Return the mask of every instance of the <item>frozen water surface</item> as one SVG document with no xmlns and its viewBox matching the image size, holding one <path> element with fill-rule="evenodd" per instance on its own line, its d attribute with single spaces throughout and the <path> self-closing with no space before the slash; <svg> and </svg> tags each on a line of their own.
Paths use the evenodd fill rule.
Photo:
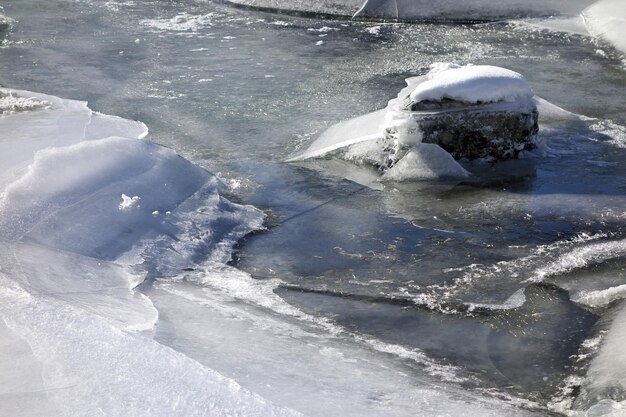
<svg viewBox="0 0 626 417">
<path fill-rule="evenodd" d="M 554 31 L 550 22 L 524 21 L 475 25 L 398 24 L 309 19 L 237 9 L 209 2 L 18 0 L 4 3 L 2 13 L 14 19 L 0 51 L 0 84 L 44 94 L 2 91 L 0 125 L 0 317 L 0 414 L 15 415 L 211 415 L 503 415 L 546 414 L 549 410 L 574 415 L 619 413 L 623 404 L 623 314 L 626 146 L 623 55 L 608 36 L 591 37 L 571 22 Z M 411 76 L 426 74 L 432 62 L 502 66 L 523 75 L 538 97 L 542 148 L 519 161 L 483 168 L 482 178 L 381 184 L 372 173 L 332 160 L 287 164 L 331 125 L 385 107 Z M 356 123 L 354 137 L 369 128 Z"/>
</svg>

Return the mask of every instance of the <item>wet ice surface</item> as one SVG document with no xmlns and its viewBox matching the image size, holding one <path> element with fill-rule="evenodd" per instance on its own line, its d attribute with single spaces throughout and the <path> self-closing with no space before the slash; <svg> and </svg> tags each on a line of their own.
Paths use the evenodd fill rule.
<svg viewBox="0 0 626 417">
<path fill-rule="evenodd" d="M 603 302 L 588 311 L 570 302 L 620 296 L 598 293 L 624 284 L 624 211 L 625 103 L 618 93 L 625 83 L 620 54 L 607 44 L 576 35 L 505 24 L 469 26 L 372 24 L 276 16 L 188 2 L 36 2 L 21 0 L 5 5 L 4 12 L 18 21 L 0 55 L 0 84 L 89 101 L 92 109 L 146 122 L 152 138 L 223 177 L 233 197 L 268 211 L 268 231 L 248 237 L 240 246 L 233 264 L 258 280 L 251 283 L 234 271 L 208 268 L 165 262 L 152 271 L 159 279 L 142 289 L 160 314 L 153 338 L 271 400 L 309 414 L 328 415 L 322 400 L 334 392 L 338 412 L 415 414 L 415 402 L 433 395 L 431 384 L 445 384 L 450 390 L 420 407 L 425 416 L 437 410 L 454 414 L 458 387 L 511 393 L 544 405 L 559 391 L 562 380 L 580 366 L 571 359 L 604 310 Z M 434 60 L 501 65 L 525 75 L 536 94 L 571 111 L 600 119 L 592 121 L 555 115 L 541 124 L 546 154 L 530 155 L 522 177 L 512 182 L 419 183 L 384 187 L 360 186 L 367 175 L 342 167 L 282 164 L 333 123 L 381 108 L 404 86 L 404 77 L 424 73 Z M 502 404 L 470 396 L 469 403 L 500 416 Z M 11 344 L 37 376 L 39 363 L 29 360 L 22 341 Z M 36 263 L 37 253 L 30 250 L 22 257 L 26 266 Z M 55 253 L 55 262 L 70 266 L 73 261 Z M 200 261 L 211 251 L 205 247 L 193 255 Z M 406 386 L 406 399 L 392 389 Z M 156 244 L 152 252 L 158 256 L 164 250 Z M 367 381 L 361 389 L 353 390 L 357 381 Z M 600 394 L 604 388 L 597 385 L 588 389 Z M 606 361 L 589 369 L 607 369 Z M 42 389 L 35 377 L 32 392 Z M 79 304 L 76 295 L 63 302 Z M 50 235 L 42 228 L 38 240 Z M 354 380 L 335 377 L 356 374 Z M 311 358 L 311 367 L 299 362 Z"/>
</svg>

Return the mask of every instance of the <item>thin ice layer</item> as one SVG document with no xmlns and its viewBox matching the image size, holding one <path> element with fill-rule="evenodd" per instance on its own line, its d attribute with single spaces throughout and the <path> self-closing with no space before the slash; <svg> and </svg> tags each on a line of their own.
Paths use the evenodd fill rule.
<svg viewBox="0 0 626 417">
<path fill-rule="evenodd" d="M 288 1 L 280 0 L 225 0 L 235 5 L 279 11 L 305 13 L 326 14 L 341 16 L 351 16 L 355 14 L 363 3 L 363 0 L 292 0 Z"/>
<path fill-rule="evenodd" d="M 355 343 L 341 327 L 321 318 L 307 315 L 282 299 L 272 291 L 280 283 L 276 280 L 256 280 L 232 268 L 215 273 L 201 269 L 185 274 L 183 282 L 160 282 L 148 293 L 164 316 L 155 336 L 159 341 L 177 347 L 198 361 L 231 377 L 269 399 L 313 417 L 413 416 L 456 415 L 467 413 L 473 416 L 521 416 L 534 414 L 501 400 L 469 392 L 427 374 L 439 371 L 438 375 L 454 378 L 453 370 L 443 366 L 439 369 L 421 352 L 362 336 L 361 343 Z M 416 369 L 405 365 L 398 357 L 425 365 Z"/>
</svg>

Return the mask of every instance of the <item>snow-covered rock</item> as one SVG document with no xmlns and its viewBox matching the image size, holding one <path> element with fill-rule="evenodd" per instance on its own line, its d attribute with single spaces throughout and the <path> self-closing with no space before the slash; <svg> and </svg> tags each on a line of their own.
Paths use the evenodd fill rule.
<svg viewBox="0 0 626 417">
<path fill-rule="evenodd" d="M 483 158 L 496 161 L 516 158 L 521 151 L 534 149 L 538 126 L 538 113 L 531 88 L 523 76 L 507 69 L 490 66 L 462 66 L 446 63 L 433 64 L 431 71 L 424 76 L 407 79 L 407 86 L 382 110 L 337 124 L 326 131 L 302 154 L 291 160 L 303 160 L 325 157 L 335 157 L 378 169 L 382 180 L 405 180 L 447 178 L 462 178 L 470 175 L 455 160 L 471 160 Z"/>
</svg>

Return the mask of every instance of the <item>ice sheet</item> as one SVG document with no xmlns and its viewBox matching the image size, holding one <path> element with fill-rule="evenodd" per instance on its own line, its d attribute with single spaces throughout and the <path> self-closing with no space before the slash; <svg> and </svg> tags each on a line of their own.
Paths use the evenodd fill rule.
<svg viewBox="0 0 626 417">
<path fill-rule="evenodd" d="M 590 33 L 595 36 L 600 36 L 613 44 L 617 49 L 626 54 L 626 3 L 621 0 L 600 0 L 584 10 L 582 13 L 585 23 Z"/>
<path fill-rule="evenodd" d="M 574 416 L 621 416 L 626 415 L 626 354 L 624 347 L 626 340 L 626 304 L 622 303 L 613 314 L 613 319 L 607 333 L 602 340 L 599 351 L 592 361 L 581 387 L 581 391 L 574 404 L 574 408 L 570 414 Z"/>
<path fill-rule="evenodd" d="M 472 0 L 468 1 L 450 0 L 367 0 L 357 15 L 359 17 L 367 17 L 392 18 L 406 20 L 433 19 L 452 20 L 469 20 L 473 19 L 482 20 L 498 19 L 510 17 L 531 16 L 561 14 L 574 14 L 580 12 L 591 0 L 505 0 L 494 2 L 487 0 Z"/>
<path fill-rule="evenodd" d="M 100 414 L 111 416 L 189 416 L 224 415 L 241 416 L 295 416 L 299 414 L 272 404 L 243 388 L 233 381 L 202 365 L 186 356 L 141 335 L 124 332 L 103 318 L 49 297 L 32 296 L 12 283 L 8 277 L 0 272 L 0 314 L 11 331 L 28 342 L 35 358 L 41 365 L 46 397 L 59 409 L 59 416 L 92 416 Z M 26 405 L 34 401 L 34 397 L 23 393 Z"/>
<path fill-rule="evenodd" d="M 227 261 L 233 244 L 243 235 L 260 226 L 264 215 L 254 208 L 233 204 L 218 195 L 218 181 L 205 171 L 176 155 L 173 151 L 141 139 L 148 133 L 144 124 L 95 113 L 83 103 L 20 91 L 11 94 L 47 101 L 47 107 L 0 115 L 0 257 L 0 333 L 5 336 L 0 351 L 0 369 L 8 369 L 0 375 L 0 415 L 36 415 L 91 416 L 101 414 L 114 416 L 273 415 L 299 415 L 287 409 L 272 404 L 212 370 L 146 337 L 159 319 L 151 300 L 134 289 L 151 273 L 177 273 L 207 259 L 221 266 Z M 12 369 L 11 359 L 19 361 L 21 371 L 19 384 Z"/>
</svg>

